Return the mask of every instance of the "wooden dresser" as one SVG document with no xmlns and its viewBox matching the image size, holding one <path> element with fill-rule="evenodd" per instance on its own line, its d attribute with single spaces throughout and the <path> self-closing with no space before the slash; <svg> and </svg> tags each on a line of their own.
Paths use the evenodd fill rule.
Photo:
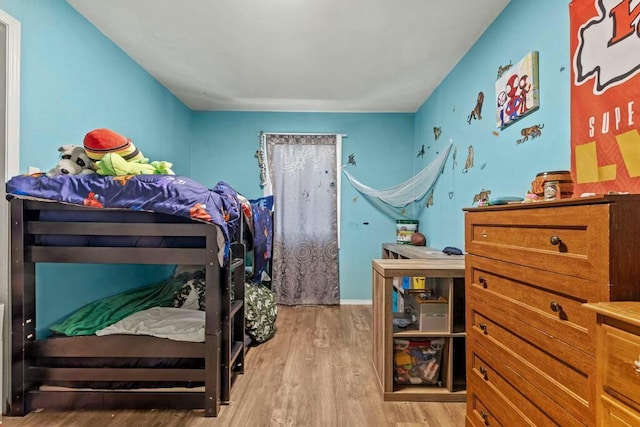
<svg viewBox="0 0 640 427">
<path fill-rule="evenodd" d="M 596 356 L 597 370 L 596 412 L 597 426 L 640 426 L 640 302 L 631 302 L 595 303 L 585 304 L 586 308 L 593 310 L 598 314 L 596 330 Z"/>
<path fill-rule="evenodd" d="M 467 410 L 467 425 L 483 426 L 490 425 L 595 425 L 596 372 L 595 353 L 595 313 L 583 307 L 582 303 L 640 299 L 640 195 L 609 196 L 465 209 L 466 254 Z"/>
</svg>

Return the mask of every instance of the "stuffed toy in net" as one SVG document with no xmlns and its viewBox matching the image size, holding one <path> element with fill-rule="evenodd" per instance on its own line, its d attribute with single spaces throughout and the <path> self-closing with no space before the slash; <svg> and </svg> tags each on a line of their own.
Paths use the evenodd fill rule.
<svg viewBox="0 0 640 427">
<path fill-rule="evenodd" d="M 82 175 L 95 173 L 94 169 L 95 165 L 92 160 L 88 157 L 83 147 L 72 145 L 65 145 L 58 148 L 60 155 L 60 159 L 55 167 L 50 170 L 47 174 L 47 176 L 52 177 L 64 175 Z"/>
</svg>

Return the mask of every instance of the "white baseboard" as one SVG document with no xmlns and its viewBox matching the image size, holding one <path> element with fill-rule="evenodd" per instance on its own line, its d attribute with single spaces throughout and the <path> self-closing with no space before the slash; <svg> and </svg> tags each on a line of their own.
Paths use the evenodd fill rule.
<svg viewBox="0 0 640 427">
<path fill-rule="evenodd" d="M 367 300 L 349 299 L 341 299 L 340 301 L 340 305 L 372 305 L 372 301 L 371 299 Z"/>
</svg>

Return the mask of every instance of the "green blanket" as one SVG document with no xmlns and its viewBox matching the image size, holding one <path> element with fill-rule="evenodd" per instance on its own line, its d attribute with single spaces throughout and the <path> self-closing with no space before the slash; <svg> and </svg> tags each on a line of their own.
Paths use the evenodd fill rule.
<svg viewBox="0 0 640 427">
<path fill-rule="evenodd" d="M 177 278 L 172 278 L 156 284 L 139 288 L 99 300 L 86 305 L 73 313 L 61 323 L 51 326 L 51 331 L 69 336 L 92 335 L 98 330 L 102 329 L 136 312 L 157 306 L 166 307 L 171 306 L 174 293 L 184 284 L 185 278 L 181 276 Z"/>
</svg>

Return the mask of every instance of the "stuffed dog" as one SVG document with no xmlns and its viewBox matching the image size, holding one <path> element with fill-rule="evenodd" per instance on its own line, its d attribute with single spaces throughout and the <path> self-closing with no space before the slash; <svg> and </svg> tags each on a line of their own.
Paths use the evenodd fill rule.
<svg viewBox="0 0 640 427">
<path fill-rule="evenodd" d="M 87 155 L 83 147 L 72 145 L 65 145 L 58 148 L 60 155 L 60 159 L 57 165 L 48 172 L 46 176 L 53 177 L 63 175 L 73 175 L 90 174 L 95 173 L 95 166 L 92 160 Z"/>
</svg>

